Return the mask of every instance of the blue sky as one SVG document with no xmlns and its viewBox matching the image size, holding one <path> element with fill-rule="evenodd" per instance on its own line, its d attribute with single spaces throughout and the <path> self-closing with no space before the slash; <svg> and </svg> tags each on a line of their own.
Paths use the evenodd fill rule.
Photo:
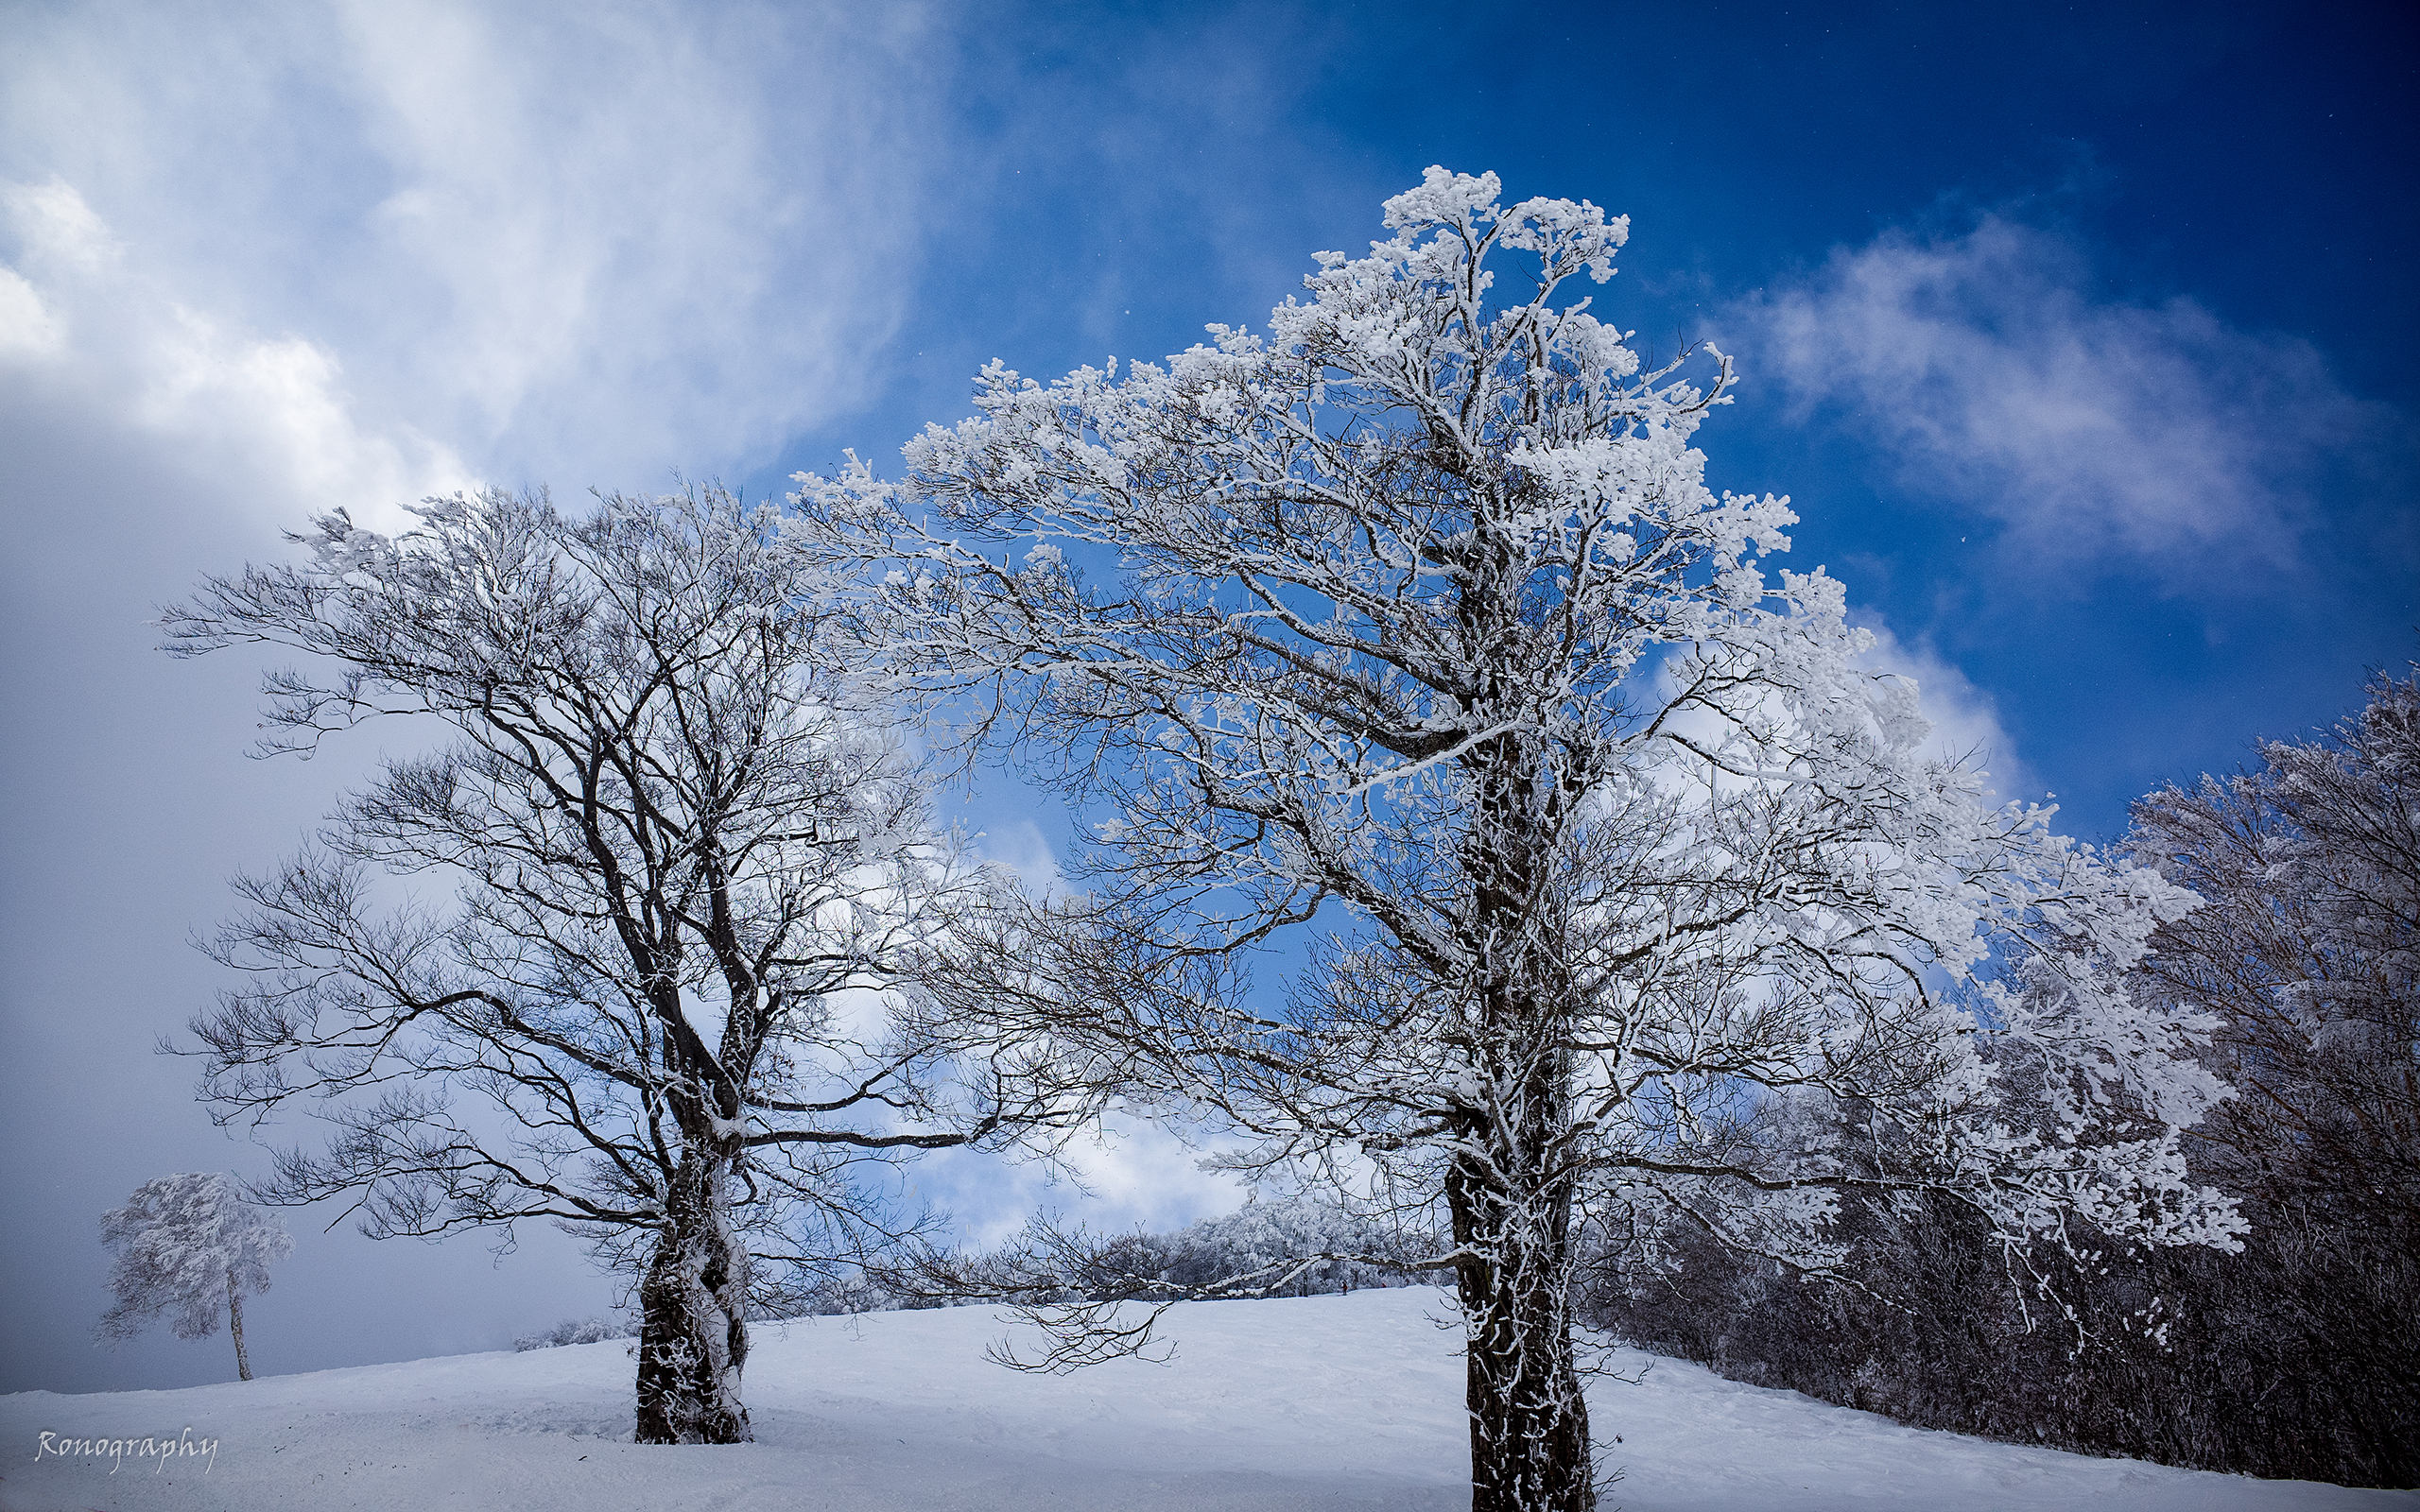
<svg viewBox="0 0 2420 1512">
<path fill-rule="evenodd" d="M 679 471 L 769 492 L 853 448 L 885 465 L 915 427 L 961 416 L 975 368 L 994 355 L 1030 375 L 1185 347 L 1206 321 L 1256 321 L 1328 248 L 1357 250 L 1378 232 L 1377 205 L 1436 163 L 1632 215 L 1632 241 L 1599 304 L 1651 352 L 1711 337 L 1739 358 L 1741 400 L 1701 434 L 1717 485 L 1795 497 L 1795 566 L 1826 563 L 1958 744 L 1983 746 L 2009 792 L 2055 793 L 2073 833 L 2113 836 L 2131 797 L 2348 709 L 2368 665 L 2401 663 L 2418 644 L 2412 183 L 2420 61 L 2407 8 L 1736 6 L 476 6 L 390 2 L 183 11 L 130 5 L 15 6 L 0 60 L 0 443 L 5 443 L 0 845 L 0 1131 L 9 1139 L 0 1389 L 177 1383 L 226 1374 L 224 1340 L 94 1353 L 82 1332 L 103 1303 L 96 1215 L 151 1175 L 261 1164 L 189 1102 L 190 1066 L 150 1054 L 214 986 L 187 939 L 225 911 L 227 875 L 284 851 L 374 750 L 279 766 L 248 763 L 253 666 L 161 659 L 147 619 L 202 573 L 278 551 L 277 530 L 334 503 L 376 521 L 418 494 L 474 482 L 645 489 Z M 477 1244 L 372 1246 L 342 1230 L 307 1241 L 249 1331 L 268 1370 L 485 1347 L 611 1297 L 544 1233 L 498 1263 Z M 1235 1198 L 1163 1142 L 1136 1138 L 1094 1158 L 1104 1219 L 1174 1222 Z M 1042 865 L 1065 822 L 995 780 L 973 807 L 1006 855 Z M 978 1226 L 1059 1193 L 948 1161 L 920 1178 Z"/>
</svg>

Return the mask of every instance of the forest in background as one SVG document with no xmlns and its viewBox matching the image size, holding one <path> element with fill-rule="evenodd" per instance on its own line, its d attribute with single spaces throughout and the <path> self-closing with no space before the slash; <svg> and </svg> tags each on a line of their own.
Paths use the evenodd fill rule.
<svg viewBox="0 0 2420 1512">
<path fill-rule="evenodd" d="M 2210 1057 L 2236 1091 L 2187 1137 L 2194 1175 L 2235 1196 L 2251 1224 L 2240 1253 L 2088 1244 L 2102 1259 L 2088 1266 L 2037 1245 L 2014 1264 L 1973 1211 L 1919 1196 L 1844 1198 L 1838 1228 L 1856 1251 L 1858 1285 L 1818 1284 L 1668 1222 L 1639 1250 L 1606 1254 L 1585 1289 L 1590 1320 L 1646 1348 L 1699 1361 L 1738 1380 L 1790 1388 L 1922 1426 L 2221 1471 L 2371 1486 L 2420 1485 L 2420 1085 L 2414 1011 L 2420 982 L 2420 676 L 2378 677 L 2360 713 L 2316 739 L 2261 745 L 2256 768 L 2154 792 L 2135 803 L 2124 849 L 2203 895 L 2206 905 L 2161 930 L 2135 983 L 2140 993 L 2219 1020 Z"/>
</svg>

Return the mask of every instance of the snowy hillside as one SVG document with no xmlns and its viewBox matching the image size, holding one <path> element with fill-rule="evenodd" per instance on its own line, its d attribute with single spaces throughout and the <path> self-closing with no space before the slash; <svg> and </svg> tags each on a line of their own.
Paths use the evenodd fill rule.
<svg viewBox="0 0 2420 1512">
<path fill-rule="evenodd" d="M 631 1446 L 631 1370 L 625 1342 L 454 1357 L 162 1392 L 0 1397 L 0 1509 L 140 1508 L 282 1509 L 495 1507 L 614 1512 L 617 1509 L 1165 1509 L 1459 1508 L 1466 1503 L 1458 1336 L 1431 1291 L 1399 1290 L 1299 1299 L 1184 1305 L 1167 1317 L 1180 1354 L 1166 1366 L 1130 1361 L 1061 1379 L 1022 1377 L 982 1360 L 984 1343 L 1005 1331 L 989 1308 L 820 1319 L 761 1330 L 747 1388 L 759 1443 L 724 1449 Z M 1639 1385 L 1599 1381 L 1591 1397 L 1600 1440 L 1628 1470 L 1607 1503 L 1644 1512 L 1670 1509 L 2169 1509 L 2420 1508 L 2420 1495 L 2233 1478 L 2013 1447 L 1899 1427 L 1878 1418 L 1723 1381 L 1693 1366 L 1658 1359 Z M 205 1475 L 201 1461 L 35 1457 L 43 1433 L 76 1438 L 180 1435 L 186 1429 L 219 1445 Z"/>
</svg>

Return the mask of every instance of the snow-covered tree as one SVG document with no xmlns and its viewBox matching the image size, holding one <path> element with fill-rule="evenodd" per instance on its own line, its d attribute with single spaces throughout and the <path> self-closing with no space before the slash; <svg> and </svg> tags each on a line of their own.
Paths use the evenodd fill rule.
<svg viewBox="0 0 2420 1512">
<path fill-rule="evenodd" d="M 2152 988 L 2220 1020 L 2216 1049 L 2238 1095 L 2201 1129 L 2205 1162 L 2233 1187 L 2269 1202 L 2340 1207 L 2340 1218 L 2420 1231 L 2420 672 L 2372 679 L 2367 706 L 2318 740 L 2262 743 L 2260 769 L 2153 792 L 2134 804 L 2130 849 L 2211 902 L 2165 930 L 2148 973 Z"/>
<path fill-rule="evenodd" d="M 1565 285 L 1610 277 L 1628 223 L 1569 199 L 1500 204 L 1497 180 L 1436 170 L 1385 207 L 1391 236 L 1359 259 L 1328 252 L 1262 335 L 1232 328 L 1164 364 L 1081 369 L 1046 387 L 993 363 L 979 378 L 978 417 L 910 442 L 904 479 L 801 477 L 805 525 L 856 565 L 902 660 L 1107 820 L 1077 871 L 1092 892 L 1033 911 L 1022 943 L 943 988 L 959 1005 L 1022 1000 L 1126 1059 L 1131 1095 L 1203 1104 L 1258 1142 L 1234 1163 L 1335 1182 L 1360 1207 L 1431 1204 L 1464 1314 L 1476 1512 L 1580 1512 L 1597 1494 L 1568 1302 L 1587 1228 L 1669 1208 L 1735 1244 L 1821 1272 L 1833 1190 L 1847 1185 L 1953 1192 L 2018 1241 L 2084 1211 L 2101 1230 L 2163 1244 L 2232 1242 L 2229 1210 L 2184 1178 L 2177 1136 L 2221 1091 L 2188 1054 L 2204 1025 L 2131 1004 L 2120 986 L 2150 931 L 2190 895 L 2053 835 L 2041 808 L 1985 806 L 1979 774 L 1930 758 L 1912 684 L 1867 671 L 1836 579 L 1759 566 L 1787 546 L 1788 501 L 1711 493 L 1692 438 L 1733 386 L 1728 356 L 1700 388 L 1673 364 L 1652 370 Z M 1310 957 L 1282 1006 L 1256 995 L 1245 966 L 1291 929 Z M 1826 1107 L 1795 1142 L 1749 1137 L 1798 1103 Z M 1491 266 L 1519 263 L 1523 284 L 1503 293 Z"/>
<path fill-rule="evenodd" d="M 1280 1280 L 1279 1294 L 1312 1295 L 1400 1283 L 1402 1274 L 1370 1259 L 1344 1258 L 1300 1264 L 1305 1256 L 1369 1257 L 1403 1250 L 1402 1236 L 1330 1202 L 1296 1197 L 1249 1201 L 1236 1211 L 1199 1221 L 1155 1241 L 1163 1256 L 1162 1275 L 1180 1285 L 1232 1287 L 1232 1278 L 1252 1277 Z"/>
<path fill-rule="evenodd" d="M 2083 1264 L 2041 1245 L 2034 1253 L 2073 1326 L 2028 1330 L 2034 1291 L 1979 1297 L 2008 1266 L 1989 1227 L 1958 1203 L 1890 1194 L 1847 1196 L 1833 1236 L 1852 1246 L 1860 1288 L 1804 1286 L 1768 1263 L 1721 1251 L 1677 1221 L 1661 1226 L 1662 1264 L 1640 1246 L 1609 1256 L 1587 1297 L 1591 1315 L 1644 1348 L 1701 1360 L 1740 1380 L 1783 1386 L 1934 1428 L 2266 1478 L 2387 1486 L 2420 1486 L 2420 675 L 2374 679 L 2366 707 L 2313 738 L 2262 743 L 2252 768 L 2157 789 L 2135 803 L 2125 850 L 2206 901 L 2155 932 L 2132 990 L 2216 1020 L 2206 1055 L 2235 1090 L 2186 1139 L 2189 1170 L 2239 1201 L 2250 1227 L 2238 1253 L 2098 1244 Z"/>
<path fill-rule="evenodd" d="M 112 1342 L 133 1338 L 147 1322 L 166 1312 L 178 1338 L 201 1339 L 216 1333 L 223 1314 L 232 1332 L 240 1380 L 252 1380 L 245 1341 L 242 1297 L 270 1289 L 269 1264 L 289 1255 L 294 1246 L 280 1219 L 247 1201 L 236 1182 L 221 1173 L 185 1173 L 158 1177 L 136 1189 L 125 1206 L 103 1214 L 101 1239 L 115 1256 L 110 1279 L 115 1300 L 96 1326 L 96 1336 Z"/>
<path fill-rule="evenodd" d="M 637 1435 L 641 1442 L 729 1442 L 752 1436 L 740 1389 L 752 1300 L 898 1236 L 867 1164 L 945 1145 L 996 1147 L 1069 1122 L 1079 1109 L 1045 1043 L 1016 1039 L 978 1012 L 944 1019 L 916 995 L 920 980 L 950 967 L 957 926 L 992 906 L 998 884 L 929 821 L 924 786 L 870 689 L 830 645 L 817 569 L 765 509 L 709 489 L 658 498 L 609 497 L 587 515 L 498 491 L 426 502 L 412 531 L 389 540 L 336 512 L 316 521 L 305 561 L 215 578 L 166 620 L 172 651 L 274 644 L 313 659 L 267 679 L 268 750 L 309 751 L 327 734 L 391 714 L 451 730 L 451 745 L 388 760 L 301 856 L 238 885 L 249 909 L 217 936 L 214 954 L 244 978 L 194 1024 L 221 1121 L 311 1109 L 336 1126 L 325 1151 L 285 1150 L 267 1192 L 287 1204 L 350 1194 L 372 1236 L 426 1235 L 544 1217 L 593 1241 L 601 1259 L 634 1278 L 640 1315 Z"/>
</svg>

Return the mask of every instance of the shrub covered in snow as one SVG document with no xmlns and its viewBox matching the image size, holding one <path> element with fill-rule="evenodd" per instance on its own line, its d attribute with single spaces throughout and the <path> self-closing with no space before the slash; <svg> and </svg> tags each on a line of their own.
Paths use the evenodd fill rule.
<svg viewBox="0 0 2420 1512">
<path fill-rule="evenodd" d="M 546 1330 L 514 1339 L 514 1349 L 519 1351 L 606 1341 L 632 1336 L 632 1331 L 625 1322 L 593 1317 L 584 1319 L 566 1319 Z"/>
<path fill-rule="evenodd" d="M 1331 1204 L 1298 1198 L 1274 1201 L 1251 1201 L 1235 1212 L 1201 1221 L 1164 1236 L 1141 1236 L 1116 1248 L 1137 1274 L 1191 1287 L 1212 1287 L 1231 1278 L 1263 1272 L 1294 1257 L 1322 1253 L 1381 1254 L 1403 1247 L 1396 1236 Z M 1358 1259 L 1316 1261 L 1276 1287 L 1279 1296 L 1312 1296 L 1409 1283 L 1426 1277 Z"/>
</svg>

